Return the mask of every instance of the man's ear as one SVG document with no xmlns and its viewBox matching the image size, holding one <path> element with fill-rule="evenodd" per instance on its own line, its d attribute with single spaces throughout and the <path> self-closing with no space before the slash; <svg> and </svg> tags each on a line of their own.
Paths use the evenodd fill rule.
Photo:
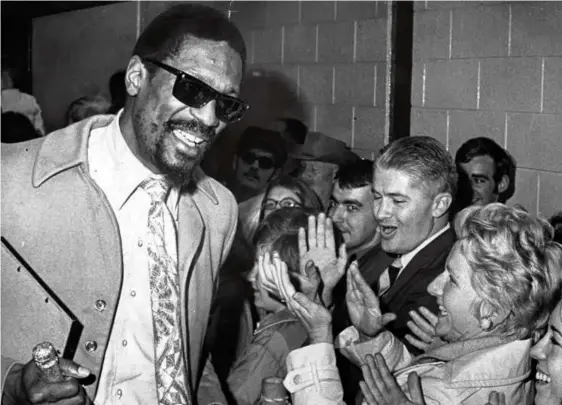
<svg viewBox="0 0 562 405">
<path fill-rule="evenodd" d="M 433 200 L 432 212 L 433 218 L 439 218 L 447 214 L 451 206 L 453 198 L 450 193 L 443 192 L 436 195 Z"/>
<path fill-rule="evenodd" d="M 510 181 L 508 176 L 507 175 L 503 175 L 500 181 L 497 186 L 498 194 L 501 194 L 507 190 L 509 186 Z"/>
<path fill-rule="evenodd" d="M 143 83 L 148 77 L 149 72 L 148 71 L 141 60 L 136 54 L 129 61 L 125 75 L 125 86 L 127 93 L 131 96 L 135 96 L 139 93 Z"/>
</svg>

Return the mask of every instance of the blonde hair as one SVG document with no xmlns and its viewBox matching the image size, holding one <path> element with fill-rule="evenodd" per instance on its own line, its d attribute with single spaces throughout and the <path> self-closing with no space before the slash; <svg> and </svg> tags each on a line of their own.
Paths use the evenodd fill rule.
<svg viewBox="0 0 562 405">
<path fill-rule="evenodd" d="M 480 207 L 469 207 L 460 215 L 455 225 L 461 248 L 472 270 L 471 284 L 482 300 L 481 304 L 486 303 L 495 311 L 501 313 L 508 309 L 509 313 L 505 321 L 500 327 L 500 331 L 506 335 L 514 335 L 520 339 L 529 338 L 535 330 L 543 329 L 548 321 L 557 288 L 560 282 L 562 259 L 562 246 L 552 240 L 554 228 L 545 220 L 531 215 L 523 209 L 516 207 L 508 207 L 500 203 L 495 203 Z"/>
</svg>

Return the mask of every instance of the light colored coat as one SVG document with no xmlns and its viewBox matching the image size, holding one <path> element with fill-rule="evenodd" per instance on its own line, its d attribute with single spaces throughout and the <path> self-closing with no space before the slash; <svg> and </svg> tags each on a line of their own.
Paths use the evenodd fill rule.
<svg viewBox="0 0 562 405">
<path fill-rule="evenodd" d="M 505 340 L 500 337 L 487 337 L 446 344 L 428 350 L 426 354 L 413 358 L 404 345 L 387 330 L 373 339 L 363 342 L 359 342 L 359 333 L 351 326 L 338 335 L 336 345 L 342 353 L 357 365 L 362 365 L 367 354 L 381 353 L 400 387 L 408 395 L 407 377 L 412 372 L 416 372 L 420 378 L 426 405 L 481 405 L 487 403 L 491 391 L 497 391 L 505 394 L 507 404 L 532 405 L 534 397 L 533 381 L 530 377 L 531 369 L 530 349 L 532 344 L 531 340 Z M 288 374 L 284 382 L 286 388 L 292 393 L 293 405 L 321 404 L 326 405 L 343 405 L 343 392 L 335 361 L 334 345 L 322 343 L 304 347 L 290 353 L 287 359 Z"/>
<path fill-rule="evenodd" d="M 48 286 L 69 308 L 84 326 L 73 360 L 90 369 L 95 376 L 99 377 L 121 289 L 123 269 L 121 245 L 116 218 L 106 197 L 90 176 L 87 160 L 87 148 L 89 135 L 92 129 L 108 125 L 115 116 L 96 116 L 55 132 L 44 138 L 19 144 L 2 145 L 2 235 L 8 239 Z M 232 193 L 198 169 L 194 173 L 195 188 L 182 192 L 179 205 L 178 255 L 181 272 L 182 327 L 192 394 L 197 393 L 200 405 L 215 403 L 226 403 L 209 360 L 202 353 L 212 299 L 217 285 L 218 271 L 228 254 L 233 240 L 237 221 L 237 206 Z M 31 350 L 37 342 L 30 339 L 31 331 L 11 330 L 8 336 Z M 98 380 L 85 388 L 89 397 L 94 399 Z M 2 357 L 2 372 L 4 377 L 13 360 Z M 2 311 L 32 311 L 38 308 L 3 308 Z M 97 342 L 97 349 L 93 351 L 86 350 L 86 341 Z M 100 299 L 108 304 L 101 312 L 95 305 Z M 15 359 L 25 364 L 30 359 Z M 5 288 L 19 288 L 16 284 Z M 3 327 L 2 338 L 7 338 Z"/>
</svg>

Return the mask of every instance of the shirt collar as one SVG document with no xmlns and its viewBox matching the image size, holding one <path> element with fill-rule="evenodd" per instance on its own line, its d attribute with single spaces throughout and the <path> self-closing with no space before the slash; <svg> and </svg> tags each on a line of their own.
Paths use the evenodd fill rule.
<svg viewBox="0 0 562 405">
<path fill-rule="evenodd" d="M 400 257 L 401 269 L 405 268 L 415 255 L 419 252 L 425 247 L 439 236 L 445 232 L 450 228 L 450 224 L 448 222 L 447 225 L 437 232 L 428 238 L 412 251 L 405 254 Z"/>
<path fill-rule="evenodd" d="M 44 138 L 31 141 L 41 144 L 34 164 L 32 176 L 32 183 L 34 187 L 40 187 L 47 181 L 61 172 L 80 165 L 88 167 L 87 157 L 88 153 L 88 145 L 91 131 L 109 126 L 116 120 L 118 129 L 118 118 L 113 115 L 97 115 L 56 131 Z M 213 181 L 205 175 L 201 167 L 196 167 L 192 174 L 194 186 L 200 191 L 215 205 L 219 205 L 219 200 L 214 189 Z M 180 192 L 176 190 L 179 199 Z"/>
<path fill-rule="evenodd" d="M 125 141 L 119 125 L 119 120 L 123 110 L 120 110 L 111 124 L 104 128 L 105 134 L 102 135 L 102 148 L 106 156 L 107 165 L 112 166 L 113 178 L 114 185 L 105 193 L 112 206 L 120 210 L 136 190 L 142 181 L 149 177 L 156 178 L 160 178 L 164 176 L 155 174 L 140 162 L 132 152 Z M 180 194 L 177 187 L 173 187 L 167 197 L 167 204 L 173 216 L 177 221 L 178 215 L 179 198 Z"/>
</svg>

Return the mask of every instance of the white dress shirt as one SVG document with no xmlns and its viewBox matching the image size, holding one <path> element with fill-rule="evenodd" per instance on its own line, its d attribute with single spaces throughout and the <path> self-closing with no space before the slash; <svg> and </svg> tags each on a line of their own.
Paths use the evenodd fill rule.
<svg viewBox="0 0 562 405">
<path fill-rule="evenodd" d="M 104 359 L 94 403 L 98 405 L 128 404 L 153 405 L 158 403 L 155 378 L 152 313 L 150 295 L 148 260 L 146 249 L 148 233 L 148 211 L 151 201 L 150 196 L 142 189 L 137 186 L 148 177 L 157 177 L 135 157 L 125 142 L 119 126 L 120 111 L 111 124 L 105 127 L 95 129 L 91 132 L 88 148 L 88 159 L 90 175 L 106 195 L 115 214 L 119 226 L 123 257 L 123 282 L 113 326 Z M 167 205 L 177 225 L 178 205 L 179 192 L 172 188 L 167 200 Z M 176 234 L 172 231 L 165 235 L 166 244 L 177 244 Z"/>
</svg>

